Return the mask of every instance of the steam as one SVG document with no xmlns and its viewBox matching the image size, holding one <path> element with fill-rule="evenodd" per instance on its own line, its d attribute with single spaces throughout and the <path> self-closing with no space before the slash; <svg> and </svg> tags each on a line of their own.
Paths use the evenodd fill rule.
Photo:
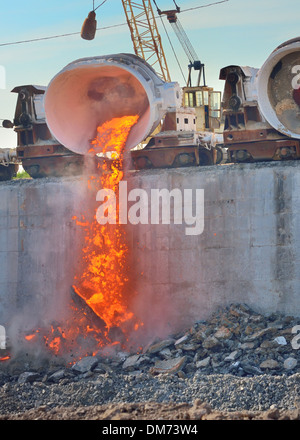
<svg viewBox="0 0 300 440">
<path fill-rule="evenodd" d="M 26 353 L 36 357 L 53 356 L 45 346 L 45 337 L 51 330 L 51 326 L 59 325 L 63 328 L 72 317 L 70 289 L 74 279 L 74 274 L 81 262 L 79 257 L 84 241 L 83 232 L 71 218 L 75 215 L 80 216 L 84 212 L 88 212 L 95 201 L 87 191 L 87 175 L 91 170 L 88 160 L 83 175 L 75 177 L 58 179 L 52 178 L 28 182 L 27 187 L 24 191 L 24 206 L 26 215 L 19 232 L 19 246 L 23 247 L 19 254 L 19 282 L 15 300 L 16 308 L 10 309 L 5 326 L 7 333 L 7 346 L 13 357 Z M 37 331 L 36 338 L 28 343 L 24 337 Z"/>
</svg>

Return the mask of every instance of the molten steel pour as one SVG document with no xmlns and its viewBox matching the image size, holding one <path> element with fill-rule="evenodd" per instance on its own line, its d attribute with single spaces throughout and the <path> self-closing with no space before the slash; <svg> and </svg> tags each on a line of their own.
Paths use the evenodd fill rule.
<svg viewBox="0 0 300 440">
<path fill-rule="evenodd" d="M 83 257 L 87 267 L 81 277 L 77 277 L 76 283 L 73 287 L 76 292 L 104 322 L 107 329 L 114 327 L 120 327 L 133 319 L 133 313 L 128 310 L 128 303 L 125 293 L 128 277 L 127 258 L 128 250 L 124 232 L 118 223 L 114 225 L 106 224 L 101 226 L 94 216 L 93 222 L 86 227 L 87 234 Z M 101 178 L 101 187 L 106 189 L 113 190 L 117 195 L 119 182 L 123 177 L 122 165 L 124 147 L 131 128 L 138 121 L 138 116 L 128 116 L 130 117 L 115 118 L 99 127 L 97 137 L 92 143 L 91 151 L 104 153 L 111 152 L 114 161 L 109 172 L 106 168 Z"/>
<path fill-rule="evenodd" d="M 25 339 L 30 345 L 33 341 L 42 340 L 48 348 L 56 355 L 63 355 L 71 352 L 75 359 L 81 352 L 77 349 L 81 344 L 95 354 L 99 348 L 109 345 L 126 344 L 129 333 L 137 331 L 143 324 L 136 319 L 129 307 L 129 283 L 128 251 L 125 232 L 120 224 L 98 224 L 95 211 L 92 221 L 87 221 L 84 215 L 81 219 L 73 217 L 77 224 L 85 229 L 85 245 L 83 249 L 83 268 L 82 273 L 76 275 L 73 288 L 76 298 L 71 305 L 73 313 L 72 319 L 67 322 L 51 326 L 51 331 L 40 328 L 26 335 Z M 110 153 L 112 160 L 109 167 L 106 161 L 99 176 L 91 176 L 89 182 L 89 189 L 96 184 L 98 189 L 105 188 L 115 192 L 118 205 L 118 185 L 123 176 L 123 158 L 124 148 L 131 129 L 138 120 L 138 116 L 124 116 L 126 117 L 115 118 L 98 127 L 96 137 L 91 143 L 90 153 Z"/>
</svg>

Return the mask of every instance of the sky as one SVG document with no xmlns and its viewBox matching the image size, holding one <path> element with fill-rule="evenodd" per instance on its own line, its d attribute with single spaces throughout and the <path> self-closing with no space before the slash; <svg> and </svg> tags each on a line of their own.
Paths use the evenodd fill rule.
<svg viewBox="0 0 300 440">
<path fill-rule="evenodd" d="M 98 28 L 95 39 L 91 41 L 83 40 L 80 36 L 81 25 L 93 6 L 93 0 L 16 0 L 12 2 L 0 0 L 0 119 L 13 119 L 17 95 L 10 92 L 16 86 L 30 84 L 47 86 L 51 80 L 65 65 L 79 58 L 117 53 L 134 53 L 132 43 L 121 0 L 108 0 L 96 10 Z M 217 90 L 223 91 L 224 82 L 219 80 L 219 73 L 221 68 L 231 64 L 260 68 L 274 49 L 283 42 L 300 35 L 299 21 L 300 15 L 300 0 L 229 0 L 225 2 L 185 12 L 185 9 L 208 5 L 219 0 L 176 0 L 182 11 L 178 17 L 201 61 L 205 64 L 206 84 Z M 179 82 L 181 86 L 185 85 L 180 71 L 163 27 L 159 18 L 157 21 L 172 80 Z M 188 60 L 169 23 L 165 19 L 165 25 L 183 70 L 187 74 Z M 0 127 L 0 147 L 16 147 L 16 135 L 14 131 Z M 25 43 L 7 44 L 21 41 L 53 36 L 74 33 L 75 35 Z M 175 8 L 172 0 L 157 0 L 158 7 L 163 10 Z M 95 0 L 95 7 L 101 4 L 103 0 Z"/>
</svg>

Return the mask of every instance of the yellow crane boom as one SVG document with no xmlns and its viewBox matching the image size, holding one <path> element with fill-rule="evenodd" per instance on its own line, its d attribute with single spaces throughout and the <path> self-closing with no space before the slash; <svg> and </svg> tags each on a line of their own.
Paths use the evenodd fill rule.
<svg viewBox="0 0 300 440">
<path fill-rule="evenodd" d="M 138 1 L 126 0 L 122 0 L 122 3 L 130 31 L 135 53 L 138 56 L 144 59 L 147 63 L 151 65 L 161 79 L 167 82 L 171 81 L 170 75 L 160 36 L 150 0 L 142 0 Z"/>
</svg>

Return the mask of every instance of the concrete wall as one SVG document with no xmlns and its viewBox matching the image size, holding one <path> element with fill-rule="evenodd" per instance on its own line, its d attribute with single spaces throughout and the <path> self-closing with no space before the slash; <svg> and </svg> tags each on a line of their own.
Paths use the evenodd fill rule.
<svg viewBox="0 0 300 440">
<path fill-rule="evenodd" d="M 298 268 L 300 261 L 300 198 L 299 194 L 300 176 L 300 162 L 287 162 L 283 163 L 228 165 L 186 170 L 178 169 L 171 172 L 148 171 L 135 177 L 136 186 L 147 188 L 162 187 L 203 188 L 205 192 L 204 231 L 200 236 L 185 236 L 184 226 L 139 226 L 133 233 L 138 265 L 137 272 L 143 274 L 139 281 L 139 291 L 144 293 L 139 297 L 142 303 L 146 298 L 154 316 L 158 316 L 157 325 L 160 325 L 162 316 L 169 319 L 171 327 L 176 321 L 179 325 L 209 316 L 217 307 L 236 302 L 248 304 L 258 311 L 269 314 L 276 311 L 300 316 L 300 274 Z M 161 306 L 160 297 L 164 297 L 164 311 Z"/>
<path fill-rule="evenodd" d="M 132 251 L 134 280 L 136 299 L 133 306 L 136 313 L 145 323 L 145 328 L 160 335 L 175 331 L 200 319 L 208 317 L 217 307 L 234 302 L 248 304 L 256 310 L 266 313 L 277 311 L 300 316 L 300 276 L 298 268 L 300 260 L 300 163 L 296 162 L 251 164 L 168 170 L 154 170 L 132 173 L 129 188 L 143 188 L 150 194 L 151 188 L 204 189 L 204 230 L 201 235 L 187 236 L 185 232 L 186 225 L 146 225 L 128 225 L 128 237 Z M 81 178 L 69 178 L 4 182 L 0 183 L 0 324 L 4 325 L 17 312 L 30 313 L 28 305 L 38 305 L 39 310 L 52 308 L 58 317 L 64 306 L 80 256 L 83 239 L 82 233 L 72 220 L 73 215 L 81 215 L 87 208 L 94 210 L 97 205 L 94 194 L 86 194 L 85 184 Z"/>
<path fill-rule="evenodd" d="M 80 214 L 80 207 L 83 203 L 82 197 L 82 182 L 79 178 L 62 180 L 56 179 L 22 180 L 0 183 L 0 323 L 8 325 L 13 316 L 28 314 L 28 321 L 34 319 L 39 320 L 39 311 L 43 317 L 43 311 L 53 309 L 53 316 L 58 316 L 63 308 L 69 294 L 74 274 L 74 268 L 78 262 L 83 241 L 82 235 L 72 219 L 73 215 Z"/>
</svg>

